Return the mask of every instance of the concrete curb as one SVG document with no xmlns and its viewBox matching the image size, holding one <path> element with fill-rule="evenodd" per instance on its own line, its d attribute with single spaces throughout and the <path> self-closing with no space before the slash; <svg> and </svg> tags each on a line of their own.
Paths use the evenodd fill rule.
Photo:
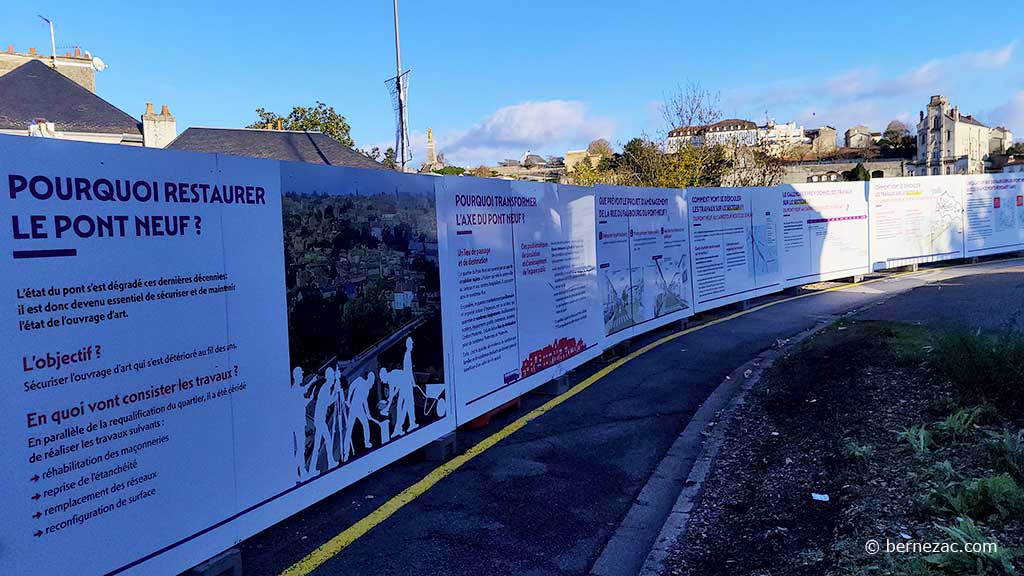
<svg viewBox="0 0 1024 576">
<path fill-rule="evenodd" d="M 844 314 L 820 322 L 813 327 L 764 351 L 732 372 L 705 400 L 657 466 L 591 569 L 591 576 L 621 576 L 625 574 L 660 575 L 669 552 L 679 536 L 685 533 L 692 508 L 702 493 L 704 483 L 724 442 L 726 426 L 749 390 L 758 383 L 765 370 L 792 347 L 824 329 Z"/>
</svg>

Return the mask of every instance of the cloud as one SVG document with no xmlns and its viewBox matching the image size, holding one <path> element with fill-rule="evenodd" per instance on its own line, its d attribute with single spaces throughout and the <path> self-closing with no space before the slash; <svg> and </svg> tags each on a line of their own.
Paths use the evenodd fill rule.
<svg viewBox="0 0 1024 576">
<path fill-rule="evenodd" d="M 783 121 L 791 118 L 808 127 L 833 125 L 840 134 L 853 125 L 864 124 L 879 132 L 890 120 L 897 119 L 911 125 L 916 121 L 916 113 L 932 94 L 955 94 L 959 88 L 989 81 L 997 72 L 1009 76 L 1019 67 L 1014 65 L 1018 40 L 990 49 L 965 52 L 945 57 L 932 59 L 895 72 L 884 72 L 879 67 L 867 66 L 849 69 L 822 80 L 804 79 L 793 81 L 781 81 L 727 97 L 728 114 L 739 114 L 760 119 L 765 111 Z M 1024 121 L 1019 119 L 1019 97 L 990 112 L 990 117 L 1024 130 Z M 1020 81 L 1013 81 L 1011 93 L 1020 90 Z"/>
<path fill-rule="evenodd" d="M 1013 58 L 1017 44 L 1017 39 L 1003 46 L 994 49 L 963 53 L 940 59 L 934 59 L 911 69 L 893 78 L 884 78 L 877 70 L 860 68 L 847 71 L 834 77 L 826 82 L 826 89 L 832 97 L 859 99 L 895 97 L 930 92 L 934 92 L 953 76 L 965 76 L 979 71 L 1001 69 L 1009 65 Z"/>
<path fill-rule="evenodd" d="M 550 100 L 546 101 L 528 101 L 498 109 L 481 122 L 467 129 L 437 135 L 439 152 L 443 152 L 450 162 L 465 165 L 485 163 L 492 164 L 504 158 L 518 158 L 526 151 L 543 154 L 562 154 L 570 147 L 584 147 L 592 140 L 598 138 L 611 138 L 615 130 L 615 123 L 610 119 L 591 115 L 583 102 L 570 100 Z M 425 152 L 418 157 L 425 158 Z"/>
<path fill-rule="evenodd" d="M 965 60 L 972 66 L 976 68 L 989 69 L 996 69 L 1005 67 L 1012 61 L 1018 41 L 1014 40 L 1005 46 L 1000 48 L 972 53 L 965 56 Z"/>
<path fill-rule="evenodd" d="M 1021 140 L 1024 135 L 1024 89 L 1014 94 L 1008 101 L 994 109 L 989 115 L 993 124 L 1003 126 L 1010 129 L 1017 140 Z"/>
</svg>

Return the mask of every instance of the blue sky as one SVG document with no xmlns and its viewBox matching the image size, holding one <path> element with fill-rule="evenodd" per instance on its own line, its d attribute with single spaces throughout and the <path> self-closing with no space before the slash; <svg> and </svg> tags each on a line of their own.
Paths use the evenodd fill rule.
<svg viewBox="0 0 1024 576">
<path fill-rule="evenodd" d="M 914 121 L 930 94 L 944 93 L 964 112 L 1013 129 L 1017 139 L 1024 138 L 1024 6 L 1013 1 L 967 11 L 962 3 L 935 1 L 924 11 L 917 2 L 647 2 L 635 4 L 602 1 L 506 2 L 402 0 L 401 9 L 403 65 L 411 70 L 410 123 L 416 161 L 422 161 L 426 129 L 431 126 L 447 159 L 465 165 L 489 163 L 527 151 L 558 155 L 604 136 L 617 146 L 640 133 L 655 136 L 665 130 L 657 106 L 679 83 L 696 82 L 721 94 L 722 113 L 763 122 L 766 116 L 811 127 L 829 123 L 841 131 L 860 122 L 880 131 L 891 118 Z M 391 1 L 291 2 L 251 1 L 136 3 L 44 0 L 36 3 L 5 2 L 0 5 L 0 47 L 49 49 L 48 31 L 37 13 L 56 20 L 58 46 L 79 45 L 104 59 L 110 68 L 97 76 L 98 94 L 133 115 L 140 115 L 146 101 L 169 105 L 181 131 L 188 126 L 243 126 L 255 120 L 257 106 L 285 114 L 293 106 L 325 101 L 347 117 L 358 148 L 393 143 L 394 119 L 384 80 L 395 74 Z"/>
</svg>

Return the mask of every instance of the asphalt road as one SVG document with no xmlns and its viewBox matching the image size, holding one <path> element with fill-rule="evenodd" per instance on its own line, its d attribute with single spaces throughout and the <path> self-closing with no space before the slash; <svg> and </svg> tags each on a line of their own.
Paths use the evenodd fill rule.
<svg viewBox="0 0 1024 576">
<path fill-rule="evenodd" d="M 1016 259 L 897 277 L 781 303 L 677 338 L 635 359 L 479 455 L 319 567 L 316 575 L 586 575 L 649 476 L 701 403 L 729 373 L 765 349 L 834 316 L 871 305 L 861 316 L 999 331 L 1011 325 L 1024 330 L 1024 263 Z M 277 574 L 429 472 L 435 465 L 407 460 L 389 467 L 241 544 L 246 576 Z M 523 411 L 493 422 L 489 428 L 460 437 L 461 449 L 498 430 Z M 579 381 L 603 366 L 595 362 L 576 371 Z M 547 399 L 529 398 L 524 410 Z M 801 293 L 798 289 L 774 298 L 779 299 Z M 648 342 L 670 332 L 650 334 Z"/>
</svg>

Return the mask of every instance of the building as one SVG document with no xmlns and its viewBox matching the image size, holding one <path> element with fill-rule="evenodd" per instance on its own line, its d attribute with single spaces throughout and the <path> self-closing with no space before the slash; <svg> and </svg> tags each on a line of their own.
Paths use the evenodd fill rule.
<svg viewBox="0 0 1024 576">
<path fill-rule="evenodd" d="M 16 53 L 13 45 L 8 45 L 5 53 L 0 51 L 0 76 L 10 72 L 29 62 L 33 61 L 42 63 L 49 67 L 53 68 L 90 92 L 96 93 L 95 71 L 103 67 L 102 61 L 93 58 L 89 52 L 83 53 L 80 48 L 75 48 L 74 52 L 67 52 L 62 56 L 45 55 L 38 53 L 35 48 L 30 48 L 28 53 Z"/>
<path fill-rule="evenodd" d="M 962 114 L 957 107 L 953 107 L 944 95 L 931 96 L 927 111 L 921 111 L 917 131 L 917 153 L 912 168 L 914 175 L 978 174 L 984 173 L 991 154 L 1005 153 L 1012 143 L 1012 133 L 1003 127 L 989 128 L 970 115 Z"/>
<path fill-rule="evenodd" d="M 837 151 L 837 132 L 835 128 L 830 126 L 824 126 L 816 129 L 810 129 L 805 131 L 805 136 L 810 139 L 810 152 L 817 156 L 827 155 Z"/>
<path fill-rule="evenodd" d="M 122 145 L 161 147 L 173 139 L 176 133 L 176 121 L 164 105 L 160 114 L 155 114 L 151 103 L 147 105 L 146 113 L 138 120 L 101 98 L 84 86 L 40 59 L 28 59 L 25 63 L 0 75 L 0 133 Z"/>
<path fill-rule="evenodd" d="M 779 124 L 770 120 L 762 127 L 751 121 L 733 118 L 724 120 L 705 126 L 686 126 L 673 129 L 668 134 L 666 146 L 669 151 L 678 150 L 680 146 L 688 146 L 719 145 L 733 147 L 747 147 L 761 145 L 780 150 L 796 145 L 809 144 L 811 140 L 807 137 L 803 128 L 794 122 Z"/>
<path fill-rule="evenodd" d="M 598 154 L 592 154 L 587 150 L 571 150 L 566 152 L 564 157 L 562 163 L 566 172 L 572 172 L 578 163 L 584 159 L 588 159 L 593 167 L 597 167 L 602 159 L 602 155 Z"/>
<path fill-rule="evenodd" d="M 874 146 L 876 142 L 869 128 L 863 125 L 857 125 L 847 130 L 844 135 L 844 143 L 846 148 L 855 148 L 859 149 L 870 148 Z"/>
<path fill-rule="evenodd" d="M 669 130 L 666 146 L 670 152 L 676 150 L 683 146 L 724 145 L 733 146 L 755 146 L 759 140 L 759 128 L 753 121 L 733 118 L 724 120 L 705 126 L 685 126 Z"/>
<path fill-rule="evenodd" d="M 386 169 L 386 167 L 330 137 L 319 132 L 255 129 L 211 128 L 193 127 L 187 129 L 165 147 L 171 149 L 184 150 L 319 164 L 376 169 Z"/>
<path fill-rule="evenodd" d="M 766 125 L 758 128 L 758 142 L 761 144 L 779 151 L 798 145 L 808 144 L 812 141 L 807 136 L 802 126 L 798 126 L 795 122 L 791 122 L 783 124 L 778 124 L 771 119 Z"/>
</svg>

